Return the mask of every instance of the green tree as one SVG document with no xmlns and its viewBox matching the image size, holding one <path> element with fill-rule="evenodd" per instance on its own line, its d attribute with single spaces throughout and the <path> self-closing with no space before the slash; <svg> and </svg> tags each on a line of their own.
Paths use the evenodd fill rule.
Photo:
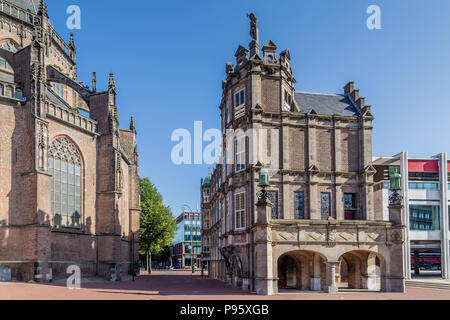
<svg viewBox="0 0 450 320">
<path fill-rule="evenodd" d="M 165 246 L 162 250 L 155 255 L 154 256 L 154 257 L 156 260 L 164 263 L 168 261 L 170 257 L 170 248 L 169 246 Z"/>
<path fill-rule="evenodd" d="M 175 234 L 177 227 L 176 222 L 172 214 L 170 207 L 164 206 L 162 197 L 157 190 L 157 188 L 152 184 L 148 178 L 140 179 L 141 206 L 140 229 L 140 252 L 145 255 L 147 260 L 147 271 L 151 273 L 151 255 L 157 255 L 163 251 L 165 247 L 169 246 Z"/>
</svg>

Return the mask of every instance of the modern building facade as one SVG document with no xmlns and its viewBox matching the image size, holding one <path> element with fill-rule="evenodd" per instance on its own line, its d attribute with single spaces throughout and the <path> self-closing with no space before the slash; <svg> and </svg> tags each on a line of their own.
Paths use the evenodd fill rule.
<svg viewBox="0 0 450 320">
<path fill-rule="evenodd" d="M 405 235 L 405 252 L 404 261 L 406 277 L 410 279 L 412 275 L 420 275 L 421 269 L 441 270 L 441 276 L 445 279 L 450 279 L 449 242 L 449 230 L 450 186 L 449 182 L 450 174 L 450 163 L 447 154 L 443 153 L 432 157 L 411 157 L 405 152 L 389 157 L 374 157 L 374 166 L 377 171 L 375 178 L 375 203 L 379 210 L 383 211 L 384 220 L 388 220 L 389 184 L 389 174 L 397 170 L 402 175 L 402 192 L 404 211 L 404 220 L 407 227 Z"/>
<path fill-rule="evenodd" d="M 45 0 L 0 0 L 0 267 L 9 269 L 14 279 L 23 280 L 51 281 L 54 276 L 66 275 L 67 266 L 74 265 L 80 266 L 82 276 L 99 275 L 118 281 L 123 274 L 136 272 L 138 257 L 138 235 L 140 210 L 136 132 L 133 119 L 128 129 L 120 129 L 116 96 L 116 87 L 111 73 L 106 91 L 97 91 L 95 73 L 91 89 L 77 80 L 76 48 L 73 35 L 67 43 L 60 37 L 50 22 Z"/>
<path fill-rule="evenodd" d="M 197 212 L 185 212 L 176 218 L 177 225 L 177 229 L 174 240 L 173 239 L 172 265 L 176 268 L 192 268 L 193 264 L 196 267 L 200 267 L 200 263 L 202 251 L 201 244 L 201 213 Z"/>
<path fill-rule="evenodd" d="M 236 53 L 236 64 L 226 63 L 226 79 L 222 82 L 223 94 L 220 106 L 223 135 L 223 157 L 211 175 L 201 182 L 203 227 L 202 234 L 205 259 L 209 260 L 209 276 L 226 281 L 261 294 L 272 294 L 285 289 L 310 290 L 336 292 L 340 286 L 396 291 L 404 291 L 403 264 L 403 225 L 398 219 L 383 221 L 383 211 L 374 208 L 374 176 L 376 172 L 372 164 L 372 120 L 371 107 L 367 106 L 352 82 L 347 83 L 342 94 L 331 94 L 296 92 L 294 86 L 296 81 L 290 63 L 291 57 L 288 49 L 277 55 L 277 46 L 270 40 L 260 50 L 259 35 L 256 16 L 250 14 L 250 34 L 252 39 L 248 50 L 240 45 Z M 268 189 L 271 205 L 267 208 L 257 205 L 259 190 L 257 181 L 261 163 L 269 170 L 271 177 Z M 269 160 L 264 158 L 264 153 L 271 156 Z"/>
</svg>

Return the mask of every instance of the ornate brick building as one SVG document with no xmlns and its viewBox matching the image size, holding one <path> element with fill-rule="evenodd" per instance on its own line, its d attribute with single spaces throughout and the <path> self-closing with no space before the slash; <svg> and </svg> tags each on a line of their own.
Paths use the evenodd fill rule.
<svg viewBox="0 0 450 320">
<path fill-rule="evenodd" d="M 346 84 L 343 94 L 327 94 L 296 92 L 294 86 L 296 81 L 290 63 L 290 52 L 286 49 L 277 56 L 277 47 L 271 40 L 264 44 L 261 55 L 256 16 L 250 14 L 252 39 L 248 50 L 240 45 L 236 53 L 236 65 L 227 62 L 220 109 L 223 134 L 223 158 L 211 175 L 201 181 L 203 225 L 202 229 L 203 255 L 209 266 L 209 276 L 227 281 L 262 294 L 271 294 L 287 289 L 337 291 L 339 287 L 375 289 L 386 291 L 404 291 L 404 273 L 402 260 L 404 229 L 398 212 L 401 208 L 393 206 L 391 211 L 392 221 L 383 221 L 382 210 L 374 211 L 374 176 L 376 172 L 372 164 L 372 120 L 371 107 L 367 106 L 352 82 Z M 270 171 L 271 179 L 268 189 L 271 206 L 257 205 L 260 189 L 257 182 L 260 162 Z M 270 156 L 270 160 L 262 161 L 265 150 Z"/>
<path fill-rule="evenodd" d="M 116 87 L 111 73 L 107 91 L 96 92 L 95 72 L 91 89 L 77 81 L 76 48 L 73 35 L 66 44 L 50 23 L 45 1 L 33 0 L 0 1 L 0 267 L 11 269 L 12 277 L 21 280 L 49 281 L 54 276 L 66 274 L 68 265 L 79 265 L 83 276 L 96 274 L 118 280 L 122 274 L 131 273 L 132 262 L 138 259 L 137 234 L 140 214 L 136 131 L 132 120 L 129 129 L 119 129 L 118 109 L 116 105 Z"/>
</svg>

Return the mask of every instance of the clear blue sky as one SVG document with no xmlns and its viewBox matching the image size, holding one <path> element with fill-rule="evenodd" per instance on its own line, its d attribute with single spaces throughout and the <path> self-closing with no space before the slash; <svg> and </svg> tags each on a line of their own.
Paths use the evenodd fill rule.
<svg viewBox="0 0 450 320">
<path fill-rule="evenodd" d="M 225 75 L 225 62 L 234 61 L 234 54 L 239 44 L 247 47 L 250 40 L 247 12 L 254 12 L 259 20 L 260 36 L 262 44 L 271 39 L 277 44 L 280 51 L 289 47 L 292 58 L 292 65 L 297 81 L 296 90 L 303 91 L 341 93 L 343 86 L 352 79 L 367 103 L 373 106 L 374 121 L 373 155 L 391 155 L 407 150 L 411 155 L 424 156 L 450 151 L 450 18 L 450 0 L 375 0 L 241 1 L 233 0 L 165 1 L 47 0 L 50 17 L 56 29 L 68 41 L 70 31 L 66 27 L 66 8 L 73 3 L 79 5 L 82 13 L 82 30 L 74 30 L 76 44 L 79 80 L 90 84 L 92 71 L 96 71 L 98 91 L 106 88 L 109 72 L 115 73 L 121 127 L 128 127 L 130 115 L 135 115 L 138 135 L 141 177 L 148 176 L 162 194 L 166 204 L 171 206 L 174 215 L 179 215 L 183 203 L 195 209 L 200 200 L 199 182 L 208 173 L 208 165 L 174 166 L 171 161 L 171 149 L 175 144 L 170 139 L 173 129 L 184 128 L 193 131 L 194 120 L 201 120 L 205 129 L 220 127 L 218 106 L 221 98 L 221 82 Z M 366 26 L 366 9 L 371 3 L 381 7 L 382 30 L 368 30 Z"/>
</svg>

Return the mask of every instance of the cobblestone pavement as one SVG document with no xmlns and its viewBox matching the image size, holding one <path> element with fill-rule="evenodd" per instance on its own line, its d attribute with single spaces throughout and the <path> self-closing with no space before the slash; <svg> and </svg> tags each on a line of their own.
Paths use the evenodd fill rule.
<svg viewBox="0 0 450 320">
<path fill-rule="evenodd" d="M 193 275 L 186 271 L 157 271 L 150 275 L 143 275 L 134 282 L 130 280 L 119 282 L 109 282 L 98 280 L 91 280 L 82 282 L 82 288 L 78 290 L 69 290 L 63 282 L 48 284 L 20 283 L 16 282 L 6 283 L 0 283 L 0 300 L 9 300 L 23 299 L 32 300 L 138 300 L 259 300 L 271 299 L 276 300 L 418 300 L 433 300 L 438 299 L 450 300 L 450 290 L 427 289 L 407 287 L 407 293 L 347 292 L 336 294 L 312 293 L 295 293 L 281 294 L 269 297 L 261 296 L 241 290 L 230 285 L 216 280 L 201 278 L 199 272 Z"/>
</svg>

